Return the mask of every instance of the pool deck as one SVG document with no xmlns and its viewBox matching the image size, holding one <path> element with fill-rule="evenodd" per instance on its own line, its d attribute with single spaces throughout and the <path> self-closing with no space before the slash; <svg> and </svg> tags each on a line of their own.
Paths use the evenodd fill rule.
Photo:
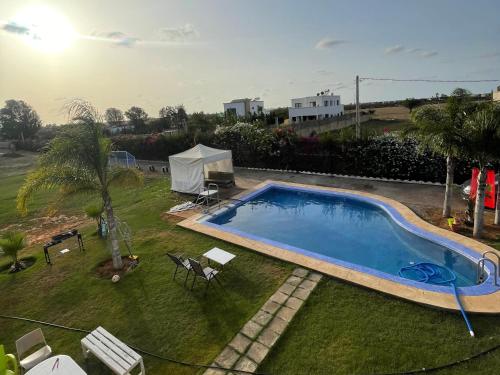
<svg viewBox="0 0 500 375">
<path fill-rule="evenodd" d="M 179 226 L 215 237 L 285 261 L 297 264 L 333 277 L 422 304 L 452 310 L 458 310 L 453 294 L 433 291 L 402 284 L 391 280 L 362 272 L 281 248 L 212 227 L 204 224 L 199 221 L 205 214 L 197 213 L 178 223 Z M 275 183 L 293 187 L 306 188 L 351 194 L 380 201 L 392 207 L 410 224 L 429 232 L 461 244 L 476 252 L 478 256 L 487 251 L 499 252 L 480 242 L 435 226 L 418 217 L 411 209 L 399 202 L 390 198 L 366 192 L 336 188 L 279 181 Z M 470 312 L 481 313 L 500 314 L 500 290 L 487 294 L 461 296 L 461 300 L 466 310 Z M 264 181 L 233 197 L 237 199 L 275 182 L 275 181 Z"/>
</svg>

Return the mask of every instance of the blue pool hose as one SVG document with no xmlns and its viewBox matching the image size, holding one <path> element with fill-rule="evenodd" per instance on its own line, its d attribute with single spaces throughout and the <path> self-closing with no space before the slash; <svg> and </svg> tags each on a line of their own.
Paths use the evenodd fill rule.
<svg viewBox="0 0 500 375">
<path fill-rule="evenodd" d="M 455 283 L 456 279 L 456 275 L 451 270 L 436 264 L 423 262 L 400 268 L 399 276 L 421 282 L 436 284 L 441 285 L 449 284 L 452 288 L 455 299 L 468 328 L 470 334 L 473 338 L 475 335 L 471 324 L 460 300 L 458 290 Z M 413 273 L 413 277 L 409 277 L 411 272 Z"/>
</svg>

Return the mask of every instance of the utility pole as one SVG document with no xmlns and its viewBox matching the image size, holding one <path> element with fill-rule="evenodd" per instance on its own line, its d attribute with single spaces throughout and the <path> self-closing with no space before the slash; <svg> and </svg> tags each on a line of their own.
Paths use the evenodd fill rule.
<svg viewBox="0 0 500 375">
<path fill-rule="evenodd" d="M 356 79 L 356 138 L 359 139 L 360 139 L 361 132 L 360 131 L 360 116 L 359 97 L 359 77 L 357 74 Z"/>
</svg>

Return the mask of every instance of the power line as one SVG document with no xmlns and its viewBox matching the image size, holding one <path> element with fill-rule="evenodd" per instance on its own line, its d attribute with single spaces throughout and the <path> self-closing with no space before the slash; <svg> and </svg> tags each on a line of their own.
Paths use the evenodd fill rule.
<svg viewBox="0 0 500 375">
<path fill-rule="evenodd" d="M 418 82 L 441 83 L 471 83 L 492 82 L 500 82 L 500 79 L 496 79 L 474 80 L 449 80 L 427 79 L 406 79 L 386 78 L 361 77 L 358 79 L 361 81 L 365 80 L 378 81 L 382 81 L 405 82 Z"/>
</svg>

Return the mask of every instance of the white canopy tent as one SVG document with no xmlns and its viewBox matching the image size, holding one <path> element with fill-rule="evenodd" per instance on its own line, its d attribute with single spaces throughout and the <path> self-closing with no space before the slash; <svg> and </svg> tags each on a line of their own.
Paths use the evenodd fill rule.
<svg viewBox="0 0 500 375">
<path fill-rule="evenodd" d="M 194 147 L 181 153 L 170 156 L 169 160 L 171 175 L 171 189 L 175 191 L 193 194 L 200 193 L 204 185 L 204 181 L 210 171 L 228 172 L 233 174 L 232 154 L 230 150 L 220 150 L 199 144 Z"/>
</svg>

